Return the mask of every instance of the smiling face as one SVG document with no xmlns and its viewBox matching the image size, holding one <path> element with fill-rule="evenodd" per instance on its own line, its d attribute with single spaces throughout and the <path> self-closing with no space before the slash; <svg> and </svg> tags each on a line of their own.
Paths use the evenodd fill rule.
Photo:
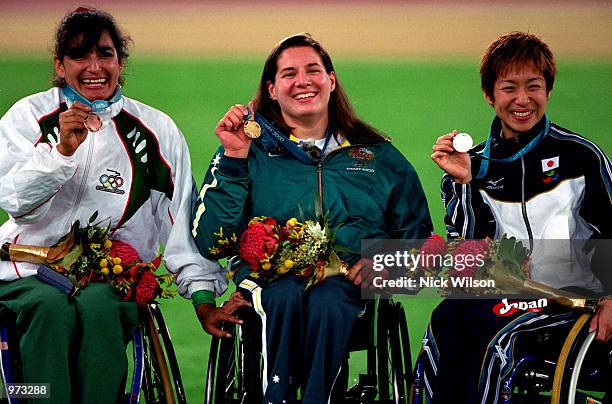
<svg viewBox="0 0 612 404">
<path fill-rule="evenodd" d="M 285 49 L 277 59 L 277 71 L 273 82 L 267 83 L 269 93 L 271 98 L 279 103 L 282 115 L 288 126 L 293 127 L 306 123 L 323 123 L 326 127 L 328 120 L 328 105 L 331 92 L 335 90 L 336 79 L 334 71 L 327 73 L 320 55 L 310 45 Z"/>
<path fill-rule="evenodd" d="M 91 49 L 82 49 L 77 46 L 73 48 L 60 60 L 56 57 L 54 61 L 56 73 L 61 77 L 65 79 L 66 83 L 72 87 L 85 98 L 90 101 L 108 99 L 113 95 L 118 85 L 121 72 L 123 67 L 119 60 L 116 49 L 110 36 L 107 31 L 103 31 L 96 46 Z M 77 37 L 75 42 L 79 43 L 82 37 Z"/>
<path fill-rule="evenodd" d="M 524 65 L 508 71 L 500 75 L 495 82 L 492 97 L 485 94 L 485 99 L 494 109 L 502 124 L 502 131 L 504 138 L 516 137 L 531 130 L 542 118 L 546 111 L 549 94 L 543 74 L 532 66 Z"/>
</svg>

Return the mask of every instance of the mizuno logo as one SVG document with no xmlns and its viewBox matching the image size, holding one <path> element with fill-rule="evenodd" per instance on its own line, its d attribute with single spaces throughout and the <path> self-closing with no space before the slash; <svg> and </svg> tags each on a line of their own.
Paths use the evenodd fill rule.
<svg viewBox="0 0 612 404">
<path fill-rule="evenodd" d="M 496 180 L 488 180 L 485 184 L 485 188 L 488 189 L 503 189 L 503 184 L 499 184 L 504 180 L 504 177 L 503 177 Z"/>
</svg>

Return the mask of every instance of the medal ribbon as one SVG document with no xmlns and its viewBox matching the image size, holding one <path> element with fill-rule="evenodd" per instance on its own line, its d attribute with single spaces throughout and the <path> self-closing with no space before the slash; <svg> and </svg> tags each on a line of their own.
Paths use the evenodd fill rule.
<svg viewBox="0 0 612 404">
<path fill-rule="evenodd" d="M 62 89 L 64 96 L 72 103 L 77 101 L 91 108 L 93 112 L 99 112 L 109 107 L 113 104 L 120 100 L 122 96 L 122 88 L 119 84 L 114 96 L 109 100 L 94 100 L 93 102 L 88 100 L 76 91 L 75 89 L 68 85 L 65 85 Z"/>
<path fill-rule="evenodd" d="M 272 148 L 280 145 L 287 149 L 292 155 L 301 161 L 306 164 L 313 165 L 318 163 L 312 158 L 294 142 L 284 135 L 261 115 L 255 112 L 253 119 L 249 110 L 245 120 L 254 119 L 262 128 L 262 133 L 261 140 L 266 147 Z M 326 139 L 325 144 L 321 153 L 324 151 L 331 137 L 331 130 L 328 129 L 326 133 Z"/>
<path fill-rule="evenodd" d="M 526 145 L 514 154 L 508 157 L 499 159 L 490 157 L 492 133 L 490 132 L 487 138 L 482 154 L 475 154 L 475 156 L 482 159 L 479 171 L 476 177 L 478 179 L 483 178 L 486 174 L 488 170 L 489 162 L 490 161 L 502 163 L 507 163 L 512 162 L 520 158 L 533 149 L 542 139 L 548 132 L 550 128 L 550 122 L 547 116 L 545 114 L 545 127 Z"/>
</svg>

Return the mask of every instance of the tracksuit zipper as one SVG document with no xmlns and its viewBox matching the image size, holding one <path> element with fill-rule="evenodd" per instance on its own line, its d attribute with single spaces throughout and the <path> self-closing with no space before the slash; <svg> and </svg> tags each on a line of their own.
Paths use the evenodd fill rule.
<svg viewBox="0 0 612 404">
<path fill-rule="evenodd" d="M 521 177 L 521 201 L 522 213 L 523 217 L 526 227 L 529 239 L 529 249 L 528 254 L 530 255 L 533 250 L 533 235 L 529 220 L 527 213 L 526 205 L 525 186 L 525 165 L 524 158 L 525 157 L 521 156 L 521 170 L 522 168 Z"/>
<path fill-rule="evenodd" d="M 317 164 L 318 191 L 318 211 L 322 214 L 324 213 L 323 208 L 323 199 L 322 172 L 322 168 L 324 160 L 328 157 L 340 151 L 355 147 L 368 147 L 364 144 L 356 144 L 344 147 L 340 147 L 334 150 L 323 156 L 323 157 Z"/>
<path fill-rule="evenodd" d="M 319 207 L 318 211 L 323 214 L 323 202 L 322 175 L 322 159 L 321 161 L 317 163 L 317 167 L 318 187 L 318 199 Z"/>
<path fill-rule="evenodd" d="M 64 228 L 69 228 L 71 227 L 75 217 L 83 195 L 86 187 L 88 174 L 91 164 L 92 157 L 94 148 L 95 136 L 88 135 L 89 140 L 90 138 L 89 144 L 88 151 L 83 174 L 82 180 L 70 214 L 67 221 L 64 225 Z"/>
</svg>

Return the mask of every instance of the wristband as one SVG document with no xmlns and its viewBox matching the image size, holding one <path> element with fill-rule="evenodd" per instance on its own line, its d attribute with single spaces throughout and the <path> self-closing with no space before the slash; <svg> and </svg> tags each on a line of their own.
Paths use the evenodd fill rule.
<svg viewBox="0 0 612 404">
<path fill-rule="evenodd" d="M 200 304 L 210 304 L 215 305 L 215 297 L 214 292 L 206 290 L 201 290 L 193 293 L 191 297 L 192 303 L 194 307 L 195 307 Z"/>
</svg>

